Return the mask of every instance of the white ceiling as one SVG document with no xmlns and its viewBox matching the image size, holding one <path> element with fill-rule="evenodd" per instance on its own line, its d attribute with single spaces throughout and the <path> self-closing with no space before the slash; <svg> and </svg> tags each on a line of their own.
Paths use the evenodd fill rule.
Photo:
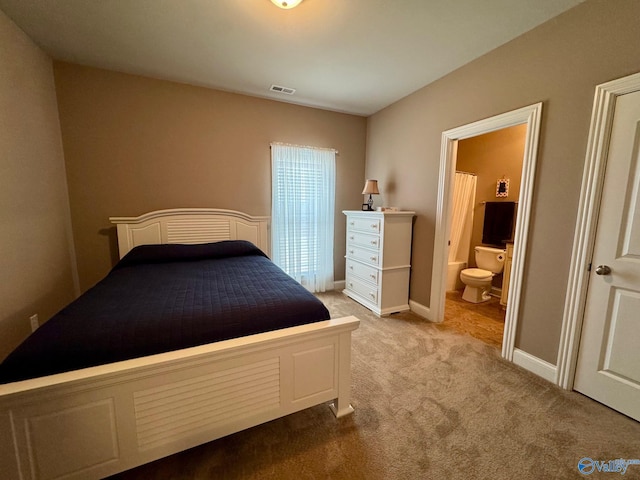
<svg viewBox="0 0 640 480">
<path fill-rule="evenodd" d="M 236 92 L 359 115 L 369 115 L 574 6 L 585 0 L 306 0 L 293 10 L 280 10 L 268 0 L 0 0 L 0 8 L 39 45 L 54 58 L 75 63 Z M 293 96 L 269 92 L 271 84 L 297 89 Z"/>
</svg>

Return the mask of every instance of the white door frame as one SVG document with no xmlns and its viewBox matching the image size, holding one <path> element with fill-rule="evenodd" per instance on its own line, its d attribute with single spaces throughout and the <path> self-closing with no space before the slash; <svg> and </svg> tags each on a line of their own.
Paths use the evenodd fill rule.
<svg viewBox="0 0 640 480">
<path fill-rule="evenodd" d="M 573 247 L 557 363 L 556 383 L 563 388 L 572 390 L 575 375 L 579 345 L 586 301 L 589 275 L 589 268 L 593 254 L 598 217 L 604 181 L 607 156 L 614 113 L 616 97 L 622 95 L 635 92 L 640 90 L 640 73 L 602 84 L 596 87 L 583 176 L 578 214 Z"/>
<path fill-rule="evenodd" d="M 457 141 L 502 129 L 523 124 L 527 124 L 523 164 L 522 177 L 514 243 L 514 250 L 502 350 L 502 356 L 512 362 L 520 299 L 525 254 L 527 247 L 527 242 L 541 118 L 542 103 L 535 104 L 443 132 L 441 149 L 433 263 L 430 308 L 430 321 L 442 322 L 444 318 L 447 271 L 448 241 L 450 233 L 454 175 L 456 159 L 455 154 Z"/>
</svg>

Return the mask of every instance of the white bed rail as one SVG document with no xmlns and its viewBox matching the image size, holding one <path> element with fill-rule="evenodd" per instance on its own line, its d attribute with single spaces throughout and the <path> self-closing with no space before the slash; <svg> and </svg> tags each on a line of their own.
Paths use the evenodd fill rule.
<svg viewBox="0 0 640 480">
<path fill-rule="evenodd" d="M 351 413 L 350 394 L 350 367 L 351 333 L 360 324 L 356 317 L 344 317 L 152 356 L 4 385 L 0 385 L 0 471 L 3 479 L 76 479 L 101 478 L 333 399 L 332 409 L 338 417 Z"/>
</svg>

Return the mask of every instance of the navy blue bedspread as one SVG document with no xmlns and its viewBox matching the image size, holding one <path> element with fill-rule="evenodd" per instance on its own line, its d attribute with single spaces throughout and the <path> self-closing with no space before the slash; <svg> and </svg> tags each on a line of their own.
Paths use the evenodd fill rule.
<svg viewBox="0 0 640 480">
<path fill-rule="evenodd" d="M 40 327 L 0 364 L 0 383 L 6 383 L 200 345 L 223 340 L 329 319 L 329 312 L 321 302 L 273 263 L 253 244 L 241 240 L 202 245 L 162 245 L 137 247 L 124 257 L 103 280 Z"/>
</svg>

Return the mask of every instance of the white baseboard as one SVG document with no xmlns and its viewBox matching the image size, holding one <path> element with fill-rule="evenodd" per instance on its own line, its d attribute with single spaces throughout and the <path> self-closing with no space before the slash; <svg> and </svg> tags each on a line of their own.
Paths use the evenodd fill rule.
<svg viewBox="0 0 640 480">
<path fill-rule="evenodd" d="M 551 364 L 541 359 L 523 351 L 515 348 L 513 352 L 513 363 L 541 377 L 550 382 L 555 383 L 556 381 L 556 376 L 557 366 Z"/>
<path fill-rule="evenodd" d="M 409 302 L 410 310 L 417 315 L 427 319 L 433 322 L 431 315 L 430 308 L 416 302 L 410 299 Z"/>
</svg>

